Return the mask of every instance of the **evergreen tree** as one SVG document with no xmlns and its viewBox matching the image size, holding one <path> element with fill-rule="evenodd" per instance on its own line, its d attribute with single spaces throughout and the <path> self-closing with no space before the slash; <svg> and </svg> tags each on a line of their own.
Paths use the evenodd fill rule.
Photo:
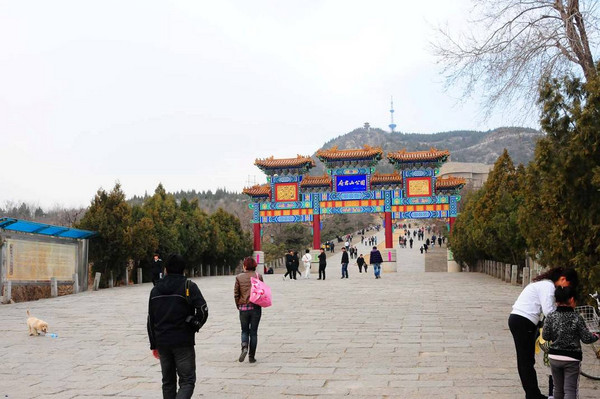
<svg viewBox="0 0 600 399">
<path fill-rule="evenodd" d="M 486 255 L 481 249 L 480 243 L 474 238 L 483 234 L 477 230 L 481 227 L 475 223 L 475 210 L 480 200 L 484 193 L 484 189 L 482 189 L 471 193 L 463 199 L 462 211 L 456 219 L 451 233 L 449 237 L 449 245 L 456 261 L 473 266 L 481 259 L 485 259 Z"/>
<path fill-rule="evenodd" d="M 98 236 L 93 238 L 90 243 L 89 259 L 93 264 L 93 272 L 102 272 L 102 282 L 105 286 L 109 274 L 112 270 L 116 279 L 121 279 L 129 256 L 131 245 L 131 236 L 130 232 L 132 217 L 132 210 L 125 200 L 125 196 L 119 183 L 116 183 L 112 191 L 108 193 L 102 189 L 99 189 L 88 210 L 76 227 L 97 232 Z"/>
<path fill-rule="evenodd" d="M 174 196 L 167 193 L 161 183 L 156 188 L 154 195 L 144 202 L 143 209 L 145 213 L 153 222 L 155 234 L 158 239 L 158 248 L 154 249 L 159 251 L 162 256 L 172 253 L 181 253 L 183 249 L 179 237 L 179 229 L 177 223 L 178 208 Z"/>
<path fill-rule="evenodd" d="M 456 221 L 450 239 L 450 244 L 454 255 L 457 260 L 472 265 L 479 259 L 492 259 L 503 262 L 523 266 L 526 252 L 526 242 L 519 227 L 518 210 L 522 206 L 524 193 L 522 187 L 525 172 L 523 167 L 515 168 L 509 154 L 505 149 L 503 154 L 498 158 L 483 188 L 470 197 Z"/>
<path fill-rule="evenodd" d="M 183 249 L 182 254 L 188 261 L 188 267 L 194 268 L 204 263 L 204 258 L 209 248 L 210 241 L 209 232 L 209 222 L 207 214 L 199 208 L 198 198 L 189 202 L 186 198 L 182 198 L 177 217 L 177 224 L 179 231 L 180 242 Z"/>
<path fill-rule="evenodd" d="M 151 218 L 147 216 L 141 206 L 137 205 L 132 207 L 132 224 L 128 232 L 131 243 L 130 256 L 136 266 L 142 268 L 144 281 L 151 281 L 151 264 L 149 260 L 158 246 L 158 238 L 155 231 L 154 223 Z"/>
<path fill-rule="evenodd" d="M 535 155 L 535 162 L 531 163 L 527 171 L 527 185 L 531 193 L 527 196 L 520 217 L 524 234 L 534 254 L 543 265 L 576 267 L 580 275 L 584 293 L 597 289 L 600 284 L 600 130 L 600 83 L 597 77 L 584 84 L 575 78 L 568 77 L 561 80 L 556 79 L 546 80 L 541 91 L 540 102 L 543 107 L 541 123 L 547 136 L 538 143 Z"/>
</svg>

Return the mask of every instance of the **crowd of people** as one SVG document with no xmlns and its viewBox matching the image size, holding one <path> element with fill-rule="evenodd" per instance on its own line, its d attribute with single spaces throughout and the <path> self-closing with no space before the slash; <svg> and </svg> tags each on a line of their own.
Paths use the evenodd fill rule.
<svg viewBox="0 0 600 399">
<path fill-rule="evenodd" d="M 159 254 L 154 254 L 152 276 L 153 287 L 150 294 L 147 323 L 148 335 L 153 356 L 160 361 L 162 377 L 163 398 L 192 398 L 196 380 L 195 335 L 208 320 L 208 306 L 198 286 L 183 275 L 187 264 L 181 255 L 171 255 L 164 266 Z M 239 314 L 241 334 L 241 350 L 238 360 L 243 363 L 247 357 L 250 363 L 255 363 L 258 338 L 258 328 L 262 314 L 262 307 L 250 302 L 250 296 L 253 276 L 263 281 L 263 276 L 256 271 L 257 263 L 251 256 L 243 260 L 243 270 L 235 278 L 233 297 Z M 351 259 L 355 259 L 360 273 L 367 273 L 369 264 L 372 265 L 375 279 L 381 279 L 382 256 L 376 245 L 378 240 L 375 235 L 366 238 L 364 229 L 355 233 L 361 236 L 361 244 L 369 251 L 369 263 L 352 242 L 354 234 L 336 238 L 341 245 L 341 279 L 349 277 L 348 268 Z M 310 279 L 312 256 L 307 248 L 300 259 L 298 251 L 290 250 L 285 254 L 286 271 L 283 275 L 283 279 L 297 280 L 298 276 Z M 331 240 L 322 246 L 317 257 L 318 263 L 318 280 L 326 280 L 327 257 L 326 251 L 334 252 L 335 243 Z M 370 228 L 379 232 L 380 225 Z M 299 270 L 300 261 L 304 268 Z"/>
</svg>

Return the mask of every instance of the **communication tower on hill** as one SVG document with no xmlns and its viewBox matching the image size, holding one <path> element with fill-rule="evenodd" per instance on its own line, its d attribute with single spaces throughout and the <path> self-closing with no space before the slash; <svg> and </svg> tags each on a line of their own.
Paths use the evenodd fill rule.
<svg viewBox="0 0 600 399">
<path fill-rule="evenodd" d="M 391 128 L 391 133 L 394 133 L 395 131 L 396 125 L 394 122 L 394 112 L 393 101 L 393 97 L 391 97 L 391 107 L 390 111 L 391 117 L 391 122 L 389 126 L 390 130 Z"/>
</svg>

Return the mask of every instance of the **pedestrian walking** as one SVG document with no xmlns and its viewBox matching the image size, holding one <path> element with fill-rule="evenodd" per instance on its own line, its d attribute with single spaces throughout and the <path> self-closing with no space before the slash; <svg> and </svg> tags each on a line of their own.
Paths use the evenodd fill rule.
<svg viewBox="0 0 600 399">
<path fill-rule="evenodd" d="M 295 251 L 293 252 L 292 261 L 292 276 L 293 280 L 296 280 L 298 275 L 302 276 L 299 270 L 299 259 L 297 251 Z"/>
<path fill-rule="evenodd" d="M 367 266 L 362 253 L 361 253 L 357 259 L 357 264 L 359 269 L 359 273 L 363 273 L 362 272 L 363 265 L 365 268 L 365 274 L 367 270 L 366 269 Z"/>
<path fill-rule="evenodd" d="M 557 287 L 569 286 L 576 288 L 578 281 L 577 272 L 573 269 L 565 269 L 561 267 L 556 267 L 534 278 L 532 282 L 525 287 L 515 302 L 508 320 L 508 325 L 514 340 L 516 352 L 518 373 L 527 398 L 544 398 L 539 388 L 535 367 L 535 345 L 541 313 L 547 315 L 555 310 L 554 294 Z"/>
<path fill-rule="evenodd" d="M 292 279 L 293 264 L 294 260 L 293 259 L 293 250 L 292 252 L 291 248 L 285 256 L 285 260 L 286 272 L 283 276 L 283 277 L 284 282 L 286 278 L 289 274 L 291 280 Z"/>
<path fill-rule="evenodd" d="M 581 342 L 589 344 L 598 340 L 598 335 L 589 331 L 582 316 L 574 310 L 575 306 L 575 290 L 571 287 L 559 287 L 555 289 L 556 310 L 548 315 L 544 322 L 542 338 L 550 342 L 549 353 L 549 358 L 554 386 L 553 395 L 555 399 L 578 399 L 578 384 L 582 357 Z"/>
<path fill-rule="evenodd" d="M 305 279 L 309 279 L 310 277 L 311 259 L 310 250 L 306 249 L 305 253 L 302 258 L 302 260 L 305 270 L 304 268 L 305 274 Z"/>
<path fill-rule="evenodd" d="M 155 253 L 153 257 L 152 270 L 152 282 L 154 286 L 158 283 L 158 282 L 163 276 L 163 262 L 160 258 L 159 254 Z"/>
<path fill-rule="evenodd" d="M 349 259 L 348 252 L 346 248 L 342 248 L 341 268 L 342 277 L 340 278 L 348 278 L 348 269 Z"/>
<path fill-rule="evenodd" d="M 320 249 L 320 254 L 318 255 L 319 263 L 319 276 L 318 280 L 325 280 L 326 272 L 325 274 L 326 264 L 326 255 L 323 249 Z"/>
<path fill-rule="evenodd" d="M 375 278 L 377 279 L 381 278 L 381 263 L 383 263 L 383 259 L 381 254 L 379 250 L 378 250 L 376 246 L 373 246 L 373 248 L 370 254 L 370 263 L 373 265 Z"/>
<path fill-rule="evenodd" d="M 158 281 L 151 291 L 149 301 L 147 327 L 151 350 L 154 357 L 160 360 L 162 376 L 162 391 L 164 399 L 191 398 L 195 387 L 196 378 L 195 335 L 205 323 L 208 317 L 208 310 L 206 302 L 197 285 L 183 275 L 187 263 L 180 254 L 172 254 L 167 260 L 165 277 Z M 177 380 L 179 380 L 179 391 L 177 391 Z"/>
<path fill-rule="evenodd" d="M 239 316 L 241 328 L 241 351 L 238 361 L 243 362 L 247 354 L 251 364 L 256 362 L 257 337 L 258 327 L 261 319 L 262 311 L 262 307 L 250 302 L 251 285 L 251 278 L 256 277 L 262 281 L 264 277 L 256 272 L 256 261 L 251 257 L 246 257 L 243 263 L 243 272 L 236 276 L 234 288 L 234 299 L 239 312 Z"/>
</svg>

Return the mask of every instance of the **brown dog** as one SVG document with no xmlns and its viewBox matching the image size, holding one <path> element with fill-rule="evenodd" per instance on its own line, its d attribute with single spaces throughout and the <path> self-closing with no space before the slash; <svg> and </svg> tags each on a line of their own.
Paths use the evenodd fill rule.
<svg viewBox="0 0 600 399">
<path fill-rule="evenodd" d="M 46 333 L 47 333 L 48 329 L 48 323 L 35 317 L 31 316 L 29 310 L 27 310 L 28 319 L 27 320 L 27 324 L 29 331 L 29 335 L 31 336 L 40 334 L 40 331 Z"/>
</svg>

